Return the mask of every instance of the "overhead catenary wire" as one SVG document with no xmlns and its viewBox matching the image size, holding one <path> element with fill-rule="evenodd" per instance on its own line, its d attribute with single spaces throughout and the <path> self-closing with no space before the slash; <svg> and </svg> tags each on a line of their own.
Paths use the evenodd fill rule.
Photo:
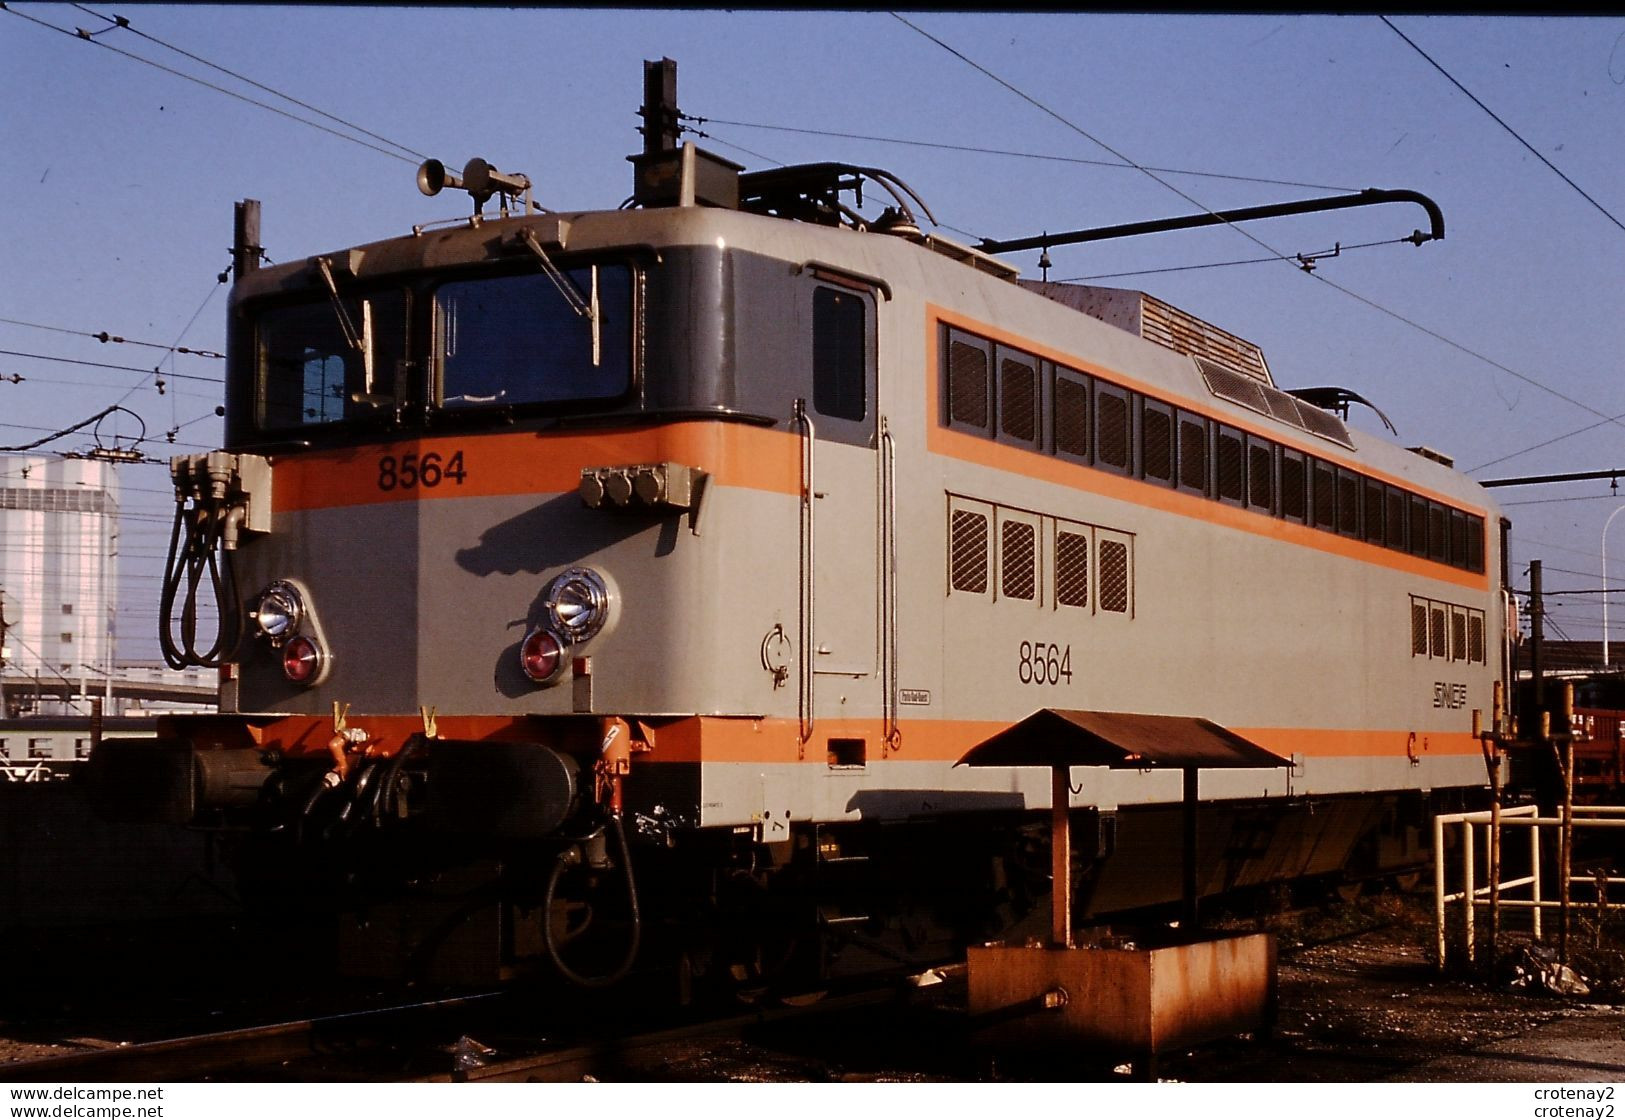
<svg viewBox="0 0 1625 1120">
<path fill-rule="evenodd" d="M 1372 299 L 1329 279 L 1320 273 L 1311 271 L 1309 277 L 1379 313 L 1391 318 L 1456 350 L 1607 422 L 1625 424 L 1625 418 L 1612 416 L 1584 402 L 1540 381 Z M 1218 214 L 1199 200 L 1143 165 L 1139 164 L 1057 111 L 896 12 L 891 12 L 893 18 L 1064 126 L 1137 169 L 1158 184 L 1216 218 Z M 1232 222 L 1222 223 L 1285 263 L 1296 264 L 1293 258 L 1267 243 L 1250 231 Z"/>
<path fill-rule="evenodd" d="M 1439 63 L 1393 23 L 1387 16 L 1379 14 L 1378 18 L 1460 91 L 1549 169 L 1623 232 L 1625 232 L 1625 224 L 1582 188 L 1569 176 L 1556 166 L 1505 121 L 1469 90 Z"/>
<path fill-rule="evenodd" d="M 107 29 L 122 28 L 137 36 L 189 59 L 334 122 L 370 138 L 391 146 L 420 162 L 429 159 L 427 155 L 285 93 L 199 56 L 142 31 L 123 17 L 102 15 L 79 3 L 73 3 L 74 7 L 94 17 L 108 21 L 113 26 Z"/>
<path fill-rule="evenodd" d="M 1541 550 L 1549 550 L 1562 552 L 1587 558 L 1601 560 L 1601 552 L 1557 544 L 1546 540 L 1539 540 L 1527 538 L 1517 533 L 1512 533 L 1511 540 L 1524 548 L 1527 552 L 1538 555 Z"/>
<path fill-rule="evenodd" d="M 218 352 L 135 340 L 112 334 L 107 331 L 93 332 L 66 328 L 0 317 L 0 323 L 90 338 L 105 344 L 121 344 L 158 349 L 170 352 L 223 360 L 225 355 Z"/>
<path fill-rule="evenodd" d="M 1625 420 L 1625 412 L 1592 423 L 1585 426 L 1548 439 L 1517 451 L 1509 453 L 1467 469 L 1463 473 L 1474 473 L 1479 470 L 1517 458 L 1532 451 L 1541 449 L 1602 427 L 1611 422 L 1618 423 Z"/>
<path fill-rule="evenodd" d="M 150 376 L 154 374 L 156 368 L 97 362 L 51 355 L 0 349 L 0 355 L 36 360 L 132 372 L 144 373 Z M 223 378 L 177 373 L 169 373 L 163 375 L 180 379 L 219 384 L 224 384 Z"/>
<path fill-rule="evenodd" d="M 339 138 L 407 163 L 417 163 L 411 157 L 382 147 L 227 88 L 94 38 L 87 32 L 81 34 L 76 31 L 62 28 L 8 6 L 0 5 L 0 10 L 17 16 L 45 28 L 94 45 L 124 57 L 194 83 Z"/>
<path fill-rule="evenodd" d="M 1127 170 L 1142 170 L 1133 163 L 1091 159 L 1050 153 L 1030 152 L 891 137 L 731 120 L 712 117 L 691 117 L 685 114 L 682 119 L 698 123 L 767 130 L 814 136 L 1005 157 Z M 1167 174 L 1334 191 L 1352 191 L 1357 188 L 1311 183 L 1299 181 L 1176 168 L 1148 167 L 1151 171 Z"/>
<path fill-rule="evenodd" d="M 88 381 L 31 374 L 0 374 L 0 383 L 42 387 L 49 386 L 66 386 L 110 391 L 119 388 L 102 382 Z M 220 394 L 200 393 L 173 388 L 166 385 L 164 395 L 195 400 L 220 400 Z"/>
<path fill-rule="evenodd" d="M 44 670 L 44 674 L 55 678 L 72 687 L 77 683 L 62 675 L 60 671 L 53 669 L 47 659 L 21 635 L 20 627 L 8 627 L 7 637 L 32 654 L 40 670 Z M 69 697 L 66 702 L 78 708 L 89 710 L 82 700 L 74 700 Z M 27 664 L 19 661 L 18 664 Z"/>
</svg>

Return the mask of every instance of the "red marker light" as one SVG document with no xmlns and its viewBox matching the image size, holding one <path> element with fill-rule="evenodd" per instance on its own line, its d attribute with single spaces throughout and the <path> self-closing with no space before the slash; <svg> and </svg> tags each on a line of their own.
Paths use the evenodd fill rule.
<svg viewBox="0 0 1625 1120">
<path fill-rule="evenodd" d="M 311 684 L 320 676 L 325 664 L 325 655 L 320 646 L 308 636 L 298 636 L 287 642 L 283 650 L 282 661 L 284 674 L 292 682 L 303 685 Z"/>
<path fill-rule="evenodd" d="M 556 677 L 566 662 L 564 657 L 565 643 L 557 636 L 545 628 L 536 628 L 527 635 L 520 649 L 521 668 L 528 678 L 538 683 L 548 683 Z"/>
</svg>

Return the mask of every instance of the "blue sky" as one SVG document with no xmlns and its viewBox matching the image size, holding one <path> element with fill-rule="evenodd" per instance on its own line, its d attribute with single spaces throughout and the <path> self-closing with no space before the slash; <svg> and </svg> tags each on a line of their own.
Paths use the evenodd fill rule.
<svg viewBox="0 0 1625 1120">
<path fill-rule="evenodd" d="M 450 195 L 425 200 L 412 184 L 416 156 L 366 148 L 115 53 L 126 50 L 335 128 L 340 126 L 165 49 L 159 39 L 457 168 L 474 154 L 532 177 L 540 202 L 557 209 L 614 207 L 629 194 L 643 58 L 677 59 L 682 110 L 706 119 L 704 146 L 751 167 L 829 159 L 886 167 L 920 192 L 951 237 L 1004 237 L 1304 198 L 1367 187 L 1418 189 L 1443 206 L 1448 236 L 1441 243 L 1352 249 L 1307 273 L 1281 262 L 1188 268 L 1402 238 L 1424 222 L 1419 209 L 1393 206 L 1253 224 L 1250 239 L 1225 228 L 1054 250 L 1052 276 L 1141 288 L 1262 345 L 1280 385 L 1347 385 L 1376 403 L 1399 428 L 1401 443 L 1439 448 L 1480 478 L 1625 467 L 1624 413 L 1625 19 L 1391 16 L 1393 24 L 1596 201 L 1588 201 L 1519 143 L 1378 17 L 912 13 L 653 11 L 20 4 L 0 16 L 0 320 L 0 350 L 174 372 L 162 396 L 142 373 L 0 354 L 0 409 L 0 444 L 24 443 L 120 401 L 143 417 L 154 457 L 218 442 L 214 386 L 220 362 L 49 331 L 109 332 L 137 340 L 223 351 L 225 294 L 214 278 L 227 265 L 234 200 L 262 199 L 266 251 L 278 261 L 403 233 L 415 222 L 455 216 L 465 204 Z M 1514 582 L 1534 557 L 1546 562 L 1548 589 L 1598 587 L 1604 519 L 1625 502 L 1603 481 L 1498 493 L 1514 523 Z M 127 510 L 121 638 L 131 656 L 152 655 L 153 603 L 170 502 L 163 466 L 121 467 Z M 1593 596 L 1559 598 L 1551 609 L 1558 634 L 1596 638 L 1601 605 Z M 1102 144 L 1157 175 L 1080 161 L 1117 161 Z M 892 138 L 913 144 L 810 135 L 785 128 Z M 930 144 L 1008 150 L 1047 158 L 955 151 Z M 98 31 L 93 43 L 30 23 Z M 50 444 L 57 451 L 89 447 L 82 433 Z M 1010 258 L 1036 277 L 1036 253 Z M 101 30 L 116 11 L 132 28 Z"/>
</svg>

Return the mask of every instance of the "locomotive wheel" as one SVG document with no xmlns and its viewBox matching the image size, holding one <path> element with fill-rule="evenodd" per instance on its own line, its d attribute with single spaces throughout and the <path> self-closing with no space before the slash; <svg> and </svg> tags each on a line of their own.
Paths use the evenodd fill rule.
<svg viewBox="0 0 1625 1120">
<path fill-rule="evenodd" d="M 1398 872 L 1389 877 L 1393 888 L 1401 894 L 1411 894 L 1417 891 L 1422 879 L 1422 872 L 1419 868 L 1406 871 Z"/>
</svg>

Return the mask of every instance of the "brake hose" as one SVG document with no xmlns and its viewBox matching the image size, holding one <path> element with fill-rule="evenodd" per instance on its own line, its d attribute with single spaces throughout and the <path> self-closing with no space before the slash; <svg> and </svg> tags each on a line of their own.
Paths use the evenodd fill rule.
<svg viewBox="0 0 1625 1120">
<path fill-rule="evenodd" d="M 183 498 L 177 502 L 161 591 L 159 639 L 166 663 L 177 670 L 193 666 L 215 668 L 234 654 L 241 638 L 241 620 L 234 566 L 229 551 L 222 548 L 229 511 L 200 504 L 188 510 Z M 197 648 L 198 592 L 206 574 L 219 611 L 217 631 L 212 646 L 200 653 Z M 179 642 L 176 638 L 176 603 L 183 581 L 186 585 L 178 622 Z"/>
<path fill-rule="evenodd" d="M 542 927 L 543 941 L 549 956 L 562 976 L 578 986 L 592 988 L 608 987 L 618 982 L 630 972 L 639 950 L 641 938 L 641 919 L 630 851 L 620 817 L 617 813 L 609 818 L 619 844 L 627 888 L 631 919 L 631 934 L 626 954 L 619 966 L 609 973 L 592 977 L 584 976 L 569 967 L 563 960 L 553 932 L 552 908 L 558 884 L 566 867 L 568 849 L 560 853 L 548 880 L 542 902 Z"/>
</svg>

